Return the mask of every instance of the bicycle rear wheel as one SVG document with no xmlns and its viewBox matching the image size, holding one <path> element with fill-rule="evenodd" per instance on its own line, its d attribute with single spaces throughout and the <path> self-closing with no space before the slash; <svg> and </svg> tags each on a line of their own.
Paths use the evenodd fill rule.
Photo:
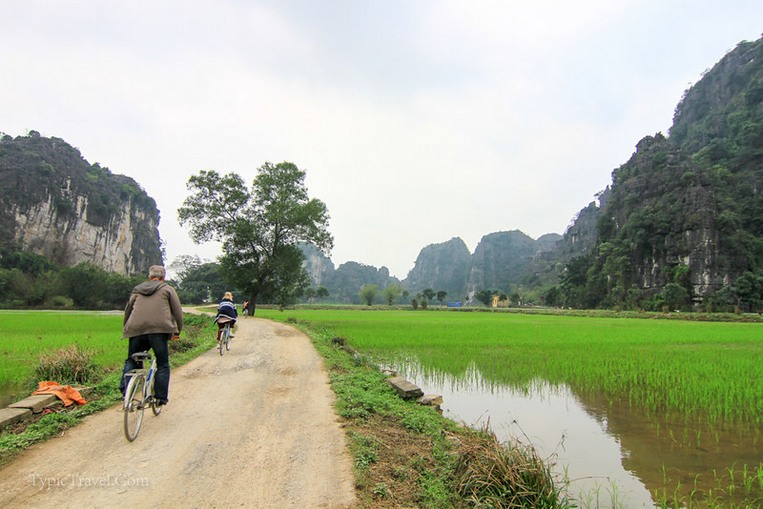
<svg viewBox="0 0 763 509">
<path fill-rule="evenodd" d="M 225 347 L 228 352 L 230 349 L 231 340 L 232 328 L 229 324 L 227 328 L 226 326 L 225 343 Z"/>
<path fill-rule="evenodd" d="M 142 424 L 144 411 L 145 407 L 143 403 L 143 398 L 144 388 L 146 380 L 144 375 L 141 374 L 132 376 L 126 390 L 124 404 L 124 429 L 125 435 L 128 441 L 133 441 L 138 435 Z"/>
<path fill-rule="evenodd" d="M 219 352 L 221 356 L 223 355 L 225 350 L 226 332 L 228 325 L 224 326 L 218 342 L 218 346 Z"/>
</svg>

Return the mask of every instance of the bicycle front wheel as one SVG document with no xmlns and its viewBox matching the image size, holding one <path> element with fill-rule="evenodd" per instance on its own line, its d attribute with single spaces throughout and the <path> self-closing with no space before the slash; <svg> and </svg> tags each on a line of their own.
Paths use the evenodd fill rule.
<svg viewBox="0 0 763 509">
<path fill-rule="evenodd" d="M 143 402 L 144 387 L 146 382 L 144 375 L 133 375 L 126 389 L 124 404 L 124 429 L 125 435 L 128 441 L 133 441 L 137 437 L 141 427 L 145 408 Z"/>
</svg>

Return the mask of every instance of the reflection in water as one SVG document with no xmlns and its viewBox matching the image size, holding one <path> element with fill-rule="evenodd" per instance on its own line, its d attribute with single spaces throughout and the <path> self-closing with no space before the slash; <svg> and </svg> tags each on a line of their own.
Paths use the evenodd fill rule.
<svg viewBox="0 0 763 509">
<path fill-rule="evenodd" d="M 624 402 L 600 401 L 592 397 L 580 398 L 566 386 L 554 387 L 540 380 L 522 389 L 514 389 L 485 382 L 476 369 L 471 369 L 465 376 L 456 378 L 440 373 L 427 372 L 413 363 L 398 368 L 402 375 L 428 393 L 443 394 L 442 410 L 447 417 L 474 427 L 489 426 L 502 441 L 517 437 L 533 445 L 541 456 L 556 464 L 556 471 L 570 480 L 569 492 L 578 499 L 583 507 L 601 507 L 652 508 L 662 500 L 659 494 L 653 502 L 652 493 L 662 493 L 666 488 L 669 501 L 678 482 L 688 490 L 717 493 L 721 487 L 718 477 L 734 464 L 757 467 L 763 457 L 763 447 L 760 428 L 748 430 L 688 424 L 665 416 L 658 418 L 637 414 Z"/>
</svg>

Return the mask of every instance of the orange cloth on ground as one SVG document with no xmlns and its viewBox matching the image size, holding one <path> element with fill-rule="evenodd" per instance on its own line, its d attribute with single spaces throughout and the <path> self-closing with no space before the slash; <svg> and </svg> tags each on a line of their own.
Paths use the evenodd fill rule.
<svg viewBox="0 0 763 509">
<path fill-rule="evenodd" d="M 68 406 L 75 402 L 80 405 L 86 404 L 86 400 L 82 397 L 78 391 L 70 386 L 64 386 L 52 381 L 41 381 L 38 385 L 38 389 L 33 393 L 34 395 L 43 394 L 53 394 L 63 401 L 64 406 Z"/>
</svg>

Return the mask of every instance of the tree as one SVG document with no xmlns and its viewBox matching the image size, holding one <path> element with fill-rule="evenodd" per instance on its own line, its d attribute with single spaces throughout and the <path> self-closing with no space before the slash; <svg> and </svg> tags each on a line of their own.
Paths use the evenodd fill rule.
<svg viewBox="0 0 763 509">
<path fill-rule="evenodd" d="M 359 295 L 361 301 L 366 303 L 369 307 L 372 305 L 376 298 L 379 290 L 377 285 L 369 284 L 364 284 L 360 290 Z"/>
<path fill-rule="evenodd" d="M 224 278 L 247 293 L 254 313 L 259 298 L 268 299 L 283 305 L 293 299 L 296 289 L 307 286 L 307 276 L 302 266 L 303 256 L 297 245 L 301 242 L 311 243 L 326 254 L 333 248 L 333 238 L 327 229 L 329 216 L 325 204 L 317 199 L 310 199 L 304 181 L 306 173 L 292 163 L 284 162 L 274 165 L 267 162 L 260 167 L 250 190 L 239 175 L 231 172 L 223 176 L 212 170 L 203 170 L 188 180 L 187 187 L 191 193 L 178 210 L 180 224 L 189 226 L 192 240 L 197 243 L 214 240 L 222 243 L 224 252 L 220 259 L 220 267 Z"/>
<path fill-rule="evenodd" d="M 442 305 L 446 298 L 448 292 L 441 290 L 437 292 L 437 298 L 438 302 Z"/>
<path fill-rule="evenodd" d="M 481 290 L 476 292 L 474 296 L 475 299 L 483 304 L 483 305 L 488 306 L 490 305 L 494 292 L 490 290 Z"/>
<path fill-rule="evenodd" d="M 384 288 L 383 293 L 384 299 L 386 303 L 391 307 L 402 294 L 403 290 L 402 286 L 396 283 L 393 283 Z"/>
<path fill-rule="evenodd" d="M 665 310 L 679 310 L 685 307 L 689 299 L 688 291 L 682 286 L 676 283 L 667 283 L 660 294 L 662 296 Z"/>
<path fill-rule="evenodd" d="M 321 285 L 316 290 L 316 297 L 319 299 L 324 299 L 328 297 L 329 297 L 329 291 L 326 287 Z"/>
<path fill-rule="evenodd" d="M 207 262 L 189 268 L 180 273 L 181 280 L 178 286 L 178 294 L 181 302 L 188 303 L 200 303 L 212 301 L 215 302 L 222 298 L 225 292 L 230 290 L 223 280 L 221 268 L 219 264 L 211 262 Z"/>
</svg>

